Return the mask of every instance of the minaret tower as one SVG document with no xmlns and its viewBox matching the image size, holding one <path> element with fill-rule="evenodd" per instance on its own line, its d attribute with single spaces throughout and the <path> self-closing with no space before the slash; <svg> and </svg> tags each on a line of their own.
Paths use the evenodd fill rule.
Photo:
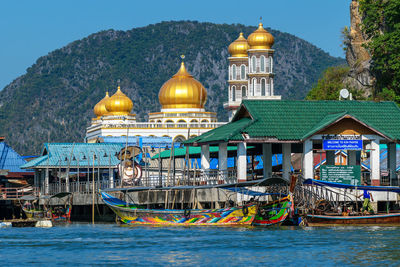
<svg viewBox="0 0 400 267">
<path fill-rule="evenodd" d="M 274 37 L 267 31 L 263 27 L 262 23 L 260 23 L 258 29 L 250 34 L 246 41 L 242 33 L 237 40 L 230 44 L 228 50 L 231 55 L 228 59 L 229 61 L 228 98 L 228 102 L 224 104 L 224 108 L 229 111 L 229 118 L 231 119 L 240 105 L 243 99 L 254 99 L 277 100 L 281 99 L 281 96 L 274 96 L 274 79 L 273 58 L 274 50 L 271 48 L 274 43 Z"/>
<path fill-rule="evenodd" d="M 238 108 L 240 104 L 242 99 L 248 95 L 248 57 L 247 50 L 250 48 L 246 39 L 244 37 L 242 32 L 239 36 L 235 41 L 229 45 L 228 50 L 231 56 L 228 58 L 229 62 L 228 79 L 229 88 L 228 89 L 228 102 L 224 106 L 225 109 L 228 109 L 230 119 L 233 115 L 234 111 Z"/>
<path fill-rule="evenodd" d="M 248 43 L 250 47 L 248 51 L 248 57 L 249 71 L 248 75 L 249 81 L 249 95 L 252 99 L 254 97 L 261 98 L 265 98 L 266 96 L 268 100 L 270 96 L 274 96 L 274 85 L 273 81 L 274 79 L 273 58 L 274 50 L 271 48 L 274 43 L 274 37 L 268 32 L 263 28 L 263 24 L 261 23 L 256 31 L 249 35 L 248 39 Z"/>
</svg>

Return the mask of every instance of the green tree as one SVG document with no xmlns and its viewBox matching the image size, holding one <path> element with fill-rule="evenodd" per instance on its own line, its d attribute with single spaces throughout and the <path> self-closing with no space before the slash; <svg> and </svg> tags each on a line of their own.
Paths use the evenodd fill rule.
<svg viewBox="0 0 400 267">
<path fill-rule="evenodd" d="M 354 99 L 362 100 L 363 98 L 360 92 L 354 88 L 350 87 L 350 85 L 345 82 L 345 79 L 348 75 L 350 68 L 347 66 L 340 66 L 336 67 L 330 67 L 325 70 L 322 76 L 318 81 L 318 82 L 309 92 L 306 97 L 307 100 L 339 100 L 339 91 L 344 88 L 348 89 L 352 95 Z"/>
<path fill-rule="evenodd" d="M 366 46 L 371 54 L 372 60 L 371 70 L 376 79 L 376 95 L 377 99 L 392 100 L 400 104 L 400 15 L 400 0 L 360 0 L 360 9 L 362 13 L 363 21 L 363 30 L 369 40 Z"/>
</svg>

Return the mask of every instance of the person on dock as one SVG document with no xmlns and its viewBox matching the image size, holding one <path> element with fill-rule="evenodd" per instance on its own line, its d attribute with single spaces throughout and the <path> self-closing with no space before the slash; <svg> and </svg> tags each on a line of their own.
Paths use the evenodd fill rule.
<svg viewBox="0 0 400 267">
<path fill-rule="evenodd" d="M 363 192 L 359 197 L 363 196 L 364 200 L 362 210 L 363 214 L 367 209 L 368 213 L 373 214 L 374 212 L 373 207 L 372 209 L 371 201 L 373 201 L 373 197 L 371 193 L 366 189 L 364 189 Z M 368 186 L 369 185 L 365 182 L 364 181 L 364 186 Z"/>
</svg>

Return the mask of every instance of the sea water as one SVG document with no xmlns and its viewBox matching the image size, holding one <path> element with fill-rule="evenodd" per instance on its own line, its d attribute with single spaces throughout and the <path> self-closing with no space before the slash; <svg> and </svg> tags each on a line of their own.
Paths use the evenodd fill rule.
<svg viewBox="0 0 400 267">
<path fill-rule="evenodd" d="M 0 258 L 1 266 L 11 266 L 34 265 L 42 266 L 65 265 L 73 266 L 84 265 L 152 266 L 163 265 L 203 266 L 342 266 L 346 265 L 383 266 L 400 266 L 400 227 L 278 227 L 271 228 L 183 227 L 124 227 L 113 224 L 74 224 L 49 228 L 0 228 Z"/>
</svg>

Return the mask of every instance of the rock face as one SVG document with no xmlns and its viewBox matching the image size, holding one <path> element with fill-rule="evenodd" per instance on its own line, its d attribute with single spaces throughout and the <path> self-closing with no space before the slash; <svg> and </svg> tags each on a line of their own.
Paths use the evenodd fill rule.
<svg viewBox="0 0 400 267">
<path fill-rule="evenodd" d="M 370 97 L 373 92 L 373 88 L 374 78 L 370 72 L 371 60 L 371 56 L 367 50 L 363 45 L 369 42 L 368 41 L 362 31 L 362 17 L 359 11 L 359 0 L 353 0 L 350 5 L 350 14 L 351 22 L 350 31 L 346 34 L 348 39 L 346 43 L 347 47 L 346 52 L 346 58 L 347 62 L 350 67 L 349 77 L 344 82 L 349 84 L 356 89 L 363 91 L 363 95 L 366 97 Z"/>
</svg>

